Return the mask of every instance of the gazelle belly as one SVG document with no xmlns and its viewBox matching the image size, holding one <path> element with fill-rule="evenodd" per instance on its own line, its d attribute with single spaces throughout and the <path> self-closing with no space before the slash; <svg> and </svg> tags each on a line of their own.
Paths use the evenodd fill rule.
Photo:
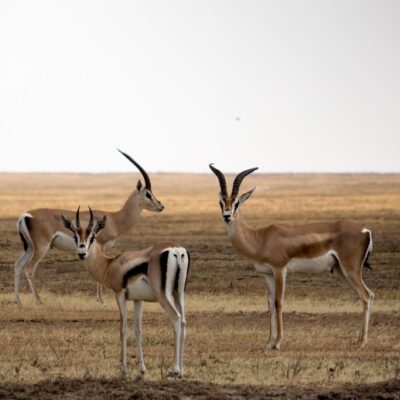
<svg viewBox="0 0 400 400">
<path fill-rule="evenodd" d="M 51 247 L 54 247 L 61 250 L 68 251 L 76 251 L 76 245 L 74 240 L 71 235 L 68 235 L 62 232 L 56 232 L 53 236 L 52 242 L 51 243 Z"/>
<path fill-rule="evenodd" d="M 138 300 L 152 302 L 158 301 L 155 293 L 151 287 L 148 278 L 144 274 L 133 279 L 130 279 L 127 285 L 127 298 L 130 300 Z"/>
<path fill-rule="evenodd" d="M 312 258 L 294 258 L 290 260 L 286 266 L 288 272 L 292 272 L 307 273 L 315 274 L 330 271 L 334 268 L 336 264 L 336 260 L 331 251 L 318 257 Z"/>
</svg>

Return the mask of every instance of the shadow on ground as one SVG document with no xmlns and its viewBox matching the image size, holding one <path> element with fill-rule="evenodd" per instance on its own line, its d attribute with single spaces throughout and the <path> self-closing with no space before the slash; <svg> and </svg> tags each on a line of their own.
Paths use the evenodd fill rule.
<svg viewBox="0 0 400 400">
<path fill-rule="evenodd" d="M 7 383 L 0 385 L 0 398 L 9 399 L 73 399 L 77 398 L 86 399 L 100 399 L 105 398 L 133 400 L 137 399 L 156 400 L 168 399 L 185 400 L 193 399 L 197 400 L 210 399 L 214 400 L 233 399 L 252 399 L 257 400 L 274 398 L 275 399 L 354 399 L 400 399 L 400 379 L 395 379 L 380 383 L 361 385 L 346 385 L 342 387 L 323 388 L 299 387 L 292 386 L 278 387 L 240 385 L 221 385 L 192 381 L 159 382 L 145 381 L 140 383 L 117 380 L 97 380 L 93 379 L 75 380 L 60 379 L 52 381 L 47 380 L 36 384 L 29 385 L 23 384 Z"/>
</svg>

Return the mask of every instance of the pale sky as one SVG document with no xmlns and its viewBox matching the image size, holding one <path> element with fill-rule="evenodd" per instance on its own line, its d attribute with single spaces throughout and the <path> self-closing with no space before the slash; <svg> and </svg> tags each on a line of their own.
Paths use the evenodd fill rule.
<svg viewBox="0 0 400 400">
<path fill-rule="evenodd" d="M 114 148 L 120 147 L 150 171 L 208 172 L 208 163 L 213 162 L 222 170 L 234 172 L 257 165 L 262 172 L 345 171 L 400 172 L 400 1 L 369 0 L 261 1 L 246 0 L 118 1 L 34 1 L 0 0 L 0 171 L 51 171 L 94 172 L 133 171 L 133 167 Z"/>
</svg>

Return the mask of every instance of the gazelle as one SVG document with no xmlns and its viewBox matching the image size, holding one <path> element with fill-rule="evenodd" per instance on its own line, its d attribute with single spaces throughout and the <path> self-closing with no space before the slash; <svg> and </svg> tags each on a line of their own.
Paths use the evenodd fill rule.
<svg viewBox="0 0 400 400">
<path fill-rule="evenodd" d="M 60 214 L 73 215 L 71 211 L 56 209 L 43 208 L 29 211 L 22 214 L 17 221 L 17 230 L 24 245 L 24 253 L 15 264 L 14 282 L 15 292 L 14 302 L 20 306 L 19 290 L 20 274 L 24 269 L 30 287 L 35 299 L 36 304 L 42 304 L 36 289 L 34 278 L 39 263 L 49 249 L 55 248 L 67 251 L 75 251 L 75 244 L 60 219 Z M 117 238 L 131 229 L 137 223 L 143 209 L 155 212 L 161 212 L 164 208 L 161 202 L 157 200 L 153 193 L 149 176 L 141 166 L 127 154 L 119 150 L 124 156 L 138 168 L 144 179 L 145 185 L 139 180 L 134 191 L 129 196 L 122 208 L 115 212 L 94 211 L 94 215 L 106 214 L 108 218 L 107 228 L 103 230 L 97 240 L 99 245 L 104 248 L 112 246 Z M 101 286 L 97 285 L 97 300 L 102 304 L 101 291 Z M 89 216 L 86 211 L 81 217 L 84 222 L 89 221 Z"/>
<path fill-rule="evenodd" d="M 190 261 L 189 254 L 186 249 L 173 242 L 160 242 L 151 247 L 136 251 L 126 251 L 115 257 L 105 256 L 97 242 L 97 237 L 106 226 L 107 215 L 103 215 L 94 226 L 94 216 L 89 206 L 89 222 L 86 229 L 81 229 L 79 207 L 76 213 L 76 220 L 75 225 L 70 219 L 63 215 L 61 216 L 65 227 L 72 232 L 77 254 L 80 259 L 85 260 L 85 265 L 92 277 L 101 284 L 113 290 L 118 304 L 120 315 L 121 358 L 122 365 L 121 370 L 123 377 L 127 372 L 127 300 L 134 300 L 134 328 L 140 372 L 139 377 L 144 375 L 146 369 L 144 364 L 141 340 L 142 301 L 154 302 L 158 301 L 167 314 L 174 327 L 175 339 L 175 361 L 173 370 L 168 376 L 183 376 L 183 356 L 186 325 L 184 309 L 184 293 L 187 280 Z"/>
<path fill-rule="evenodd" d="M 234 248 L 242 255 L 253 263 L 257 271 L 265 275 L 269 294 L 268 303 L 270 314 L 270 336 L 267 344 L 268 348 L 279 349 L 283 338 L 282 305 L 284 298 L 286 276 L 287 272 L 318 273 L 336 270 L 343 275 L 360 298 L 363 308 L 363 323 L 359 343 L 363 348 L 367 342 L 368 327 L 374 294 L 364 283 L 362 279 L 362 266 L 369 267 L 367 260 L 372 250 L 372 236 L 371 231 L 359 225 L 345 221 L 341 221 L 300 225 L 273 224 L 257 229 L 253 228 L 246 223 L 241 216 L 240 207 L 253 194 L 254 188 L 238 197 L 240 186 L 243 179 L 258 168 L 248 169 L 238 174 L 234 180 L 231 195 L 228 195 L 225 177 L 223 173 L 210 164 L 210 168 L 218 178 L 220 186 L 220 206 L 229 237 Z"/>
</svg>

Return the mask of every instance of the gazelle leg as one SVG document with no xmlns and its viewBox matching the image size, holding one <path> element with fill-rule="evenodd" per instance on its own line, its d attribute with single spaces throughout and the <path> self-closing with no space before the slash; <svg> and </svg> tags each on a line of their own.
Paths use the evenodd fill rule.
<svg viewBox="0 0 400 400">
<path fill-rule="evenodd" d="M 103 291 L 103 285 L 101 283 L 97 283 L 96 290 L 96 301 L 102 305 L 104 308 L 105 306 L 105 304 L 102 297 Z"/>
<path fill-rule="evenodd" d="M 275 280 L 273 275 L 265 275 L 265 277 L 268 289 L 268 305 L 270 316 L 270 335 L 267 344 L 266 343 L 267 348 L 273 348 L 275 344 L 276 338 L 276 320 L 275 297 Z"/>
<path fill-rule="evenodd" d="M 365 285 L 362 279 L 361 271 L 358 267 L 358 270 L 351 270 L 347 271 L 342 267 L 343 274 L 350 285 L 352 287 L 359 297 L 363 308 L 363 323 L 361 332 L 359 337 L 358 342 L 361 348 L 365 347 L 368 339 L 368 330 L 369 322 L 374 295 L 372 291 Z"/>
<path fill-rule="evenodd" d="M 180 340 L 179 347 L 179 360 L 180 374 L 183 375 L 183 360 L 184 348 L 184 344 L 186 333 L 186 323 L 184 307 L 184 292 L 180 293 L 175 296 L 175 304 L 178 312 L 180 313 L 181 317 L 181 328 L 179 342 Z"/>
<path fill-rule="evenodd" d="M 14 277 L 14 303 L 21 306 L 21 302 L 19 297 L 20 275 L 23 270 L 24 270 L 30 259 L 32 254 L 30 253 L 34 251 L 34 250 L 29 247 L 18 260 L 15 264 Z"/>
<path fill-rule="evenodd" d="M 36 271 L 39 263 L 46 253 L 49 247 L 47 246 L 40 247 L 36 246 L 33 256 L 25 268 L 25 274 L 29 284 L 31 290 L 35 300 L 36 305 L 41 305 L 42 303 L 35 286 L 35 282 L 34 280 Z"/>
<path fill-rule="evenodd" d="M 116 297 L 119 309 L 120 315 L 120 328 L 121 350 L 121 373 L 123 379 L 126 376 L 127 372 L 127 337 L 128 329 L 127 318 L 126 295 L 126 291 L 125 289 L 120 292 L 116 293 Z"/>
<path fill-rule="evenodd" d="M 134 301 L 134 329 L 135 337 L 137 352 L 137 356 L 139 360 L 139 369 L 142 376 L 145 374 L 146 368 L 144 362 L 142 347 L 141 338 L 142 317 L 143 301 Z"/>
<path fill-rule="evenodd" d="M 281 270 L 274 270 L 275 284 L 275 306 L 276 310 L 277 330 L 277 338 L 275 344 L 272 348 L 280 349 L 280 345 L 283 338 L 283 325 L 282 312 L 282 308 L 284 297 L 286 278 L 286 270 L 285 269 Z"/>
<path fill-rule="evenodd" d="M 170 296 L 160 297 L 159 301 L 161 305 L 166 312 L 174 328 L 175 344 L 175 356 L 174 369 L 167 376 L 181 376 L 180 364 L 179 360 L 180 356 L 181 330 L 182 324 L 182 317 L 175 307 L 171 300 Z"/>
</svg>

